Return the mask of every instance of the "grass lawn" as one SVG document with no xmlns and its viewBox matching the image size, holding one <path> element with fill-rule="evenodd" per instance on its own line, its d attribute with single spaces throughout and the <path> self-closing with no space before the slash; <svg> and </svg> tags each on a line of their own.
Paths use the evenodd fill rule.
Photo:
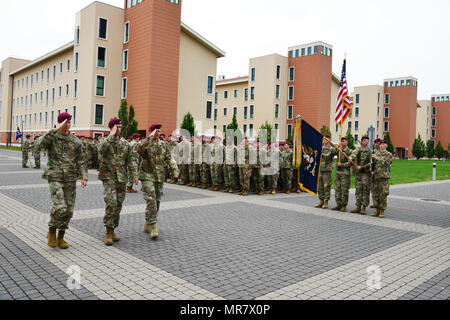
<svg viewBox="0 0 450 320">
<path fill-rule="evenodd" d="M 21 151 L 21 147 L 17 147 L 13 146 L 8 147 L 0 145 L 0 149 L 4 150 L 17 151 Z"/>
</svg>

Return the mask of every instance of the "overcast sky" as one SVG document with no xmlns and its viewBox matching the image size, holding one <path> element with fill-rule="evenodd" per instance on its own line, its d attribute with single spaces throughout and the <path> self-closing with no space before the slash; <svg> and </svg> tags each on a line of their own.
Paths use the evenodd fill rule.
<svg viewBox="0 0 450 320">
<path fill-rule="evenodd" d="M 350 87 L 377 84 L 382 85 L 384 78 L 411 76 L 418 78 L 419 84 L 418 99 L 429 99 L 431 94 L 450 94 L 450 0 L 380 0 L 372 1 L 350 0 L 320 0 L 314 1 L 292 0 L 183 0 L 182 21 L 227 53 L 226 57 L 218 60 L 218 73 L 230 77 L 248 75 L 248 58 L 275 53 L 287 55 L 288 47 L 316 41 L 324 41 L 334 47 L 333 72 L 340 76 L 344 54 L 347 53 L 348 69 L 348 82 Z M 1 0 L 0 25 L 2 44 L 0 48 L 0 61 L 11 56 L 34 59 L 72 40 L 74 32 L 75 13 L 90 4 L 93 0 Z M 124 0 L 104 0 L 103 2 L 122 7 Z"/>
</svg>

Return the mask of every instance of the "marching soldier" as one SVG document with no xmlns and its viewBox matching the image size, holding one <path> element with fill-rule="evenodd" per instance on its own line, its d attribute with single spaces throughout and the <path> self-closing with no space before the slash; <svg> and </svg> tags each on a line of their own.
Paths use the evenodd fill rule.
<svg viewBox="0 0 450 320">
<path fill-rule="evenodd" d="M 31 145 L 32 151 L 32 153 L 35 161 L 35 165 L 34 169 L 40 169 L 40 164 L 41 166 L 40 159 L 40 155 L 41 151 L 39 145 L 40 140 L 42 136 L 38 136 L 33 142 L 32 147 Z"/>
<path fill-rule="evenodd" d="M 380 145 L 380 150 L 375 153 L 372 157 L 376 162 L 375 172 L 371 174 L 373 174 L 375 178 L 374 188 L 374 204 L 376 208 L 376 212 L 370 216 L 374 217 L 385 218 L 384 212 L 387 207 L 387 198 L 389 194 L 389 181 L 391 177 L 390 174 L 390 167 L 393 161 L 393 156 L 390 152 L 386 150 L 388 143 L 386 140 L 383 140 Z"/>
<path fill-rule="evenodd" d="M 27 165 L 27 164 L 29 157 L 29 153 L 31 148 L 30 135 L 26 135 L 26 139 L 23 141 L 22 148 L 22 168 L 29 168 Z"/>
<path fill-rule="evenodd" d="M 331 210 L 337 211 L 346 212 L 347 208 L 349 193 L 350 186 L 351 182 L 351 164 L 348 159 L 352 153 L 352 150 L 348 146 L 348 141 L 347 137 L 341 137 L 341 152 L 346 155 L 341 155 L 340 162 L 338 161 L 335 171 L 335 199 L 337 204 L 338 205 Z"/>
<path fill-rule="evenodd" d="M 152 124 L 149 129 L 151 135 L 139 143 L 138 152 L 142 156 L 142 161 L 139 170 L 139 180 L 141 181 L 144 194 L 144 199 L 147 205 L 146 210 L 144 232 L 150 233 L 152 240 L 159 237 L 157 228 L 158 214 L 160 206 L 160 201 L 163 194 L 163 187 L 165 176 L 164 167 L 167 163 L 174 172 L 174 176 L 176 180 L 179 175 L 178 166 L 171 156 L 166 150 L 163 144 L 159 139 L 161 124 Z"/>
<path fill-rule="evenodd" d="M 352 210 L 351 213 L 359 213 L 365 216 L 366 212 L 366 208 L 370 203 L 371 174 L 370 170 L 371 165 L 372 153 L 369 147 L 369 139 L 368 135 L 361 138 L 361 147 L 356 149 L 352 154 L 351 159 L 356 162 L 357 167 L 355 168 L 356 174 L 355 184 L 356 188 L 356 209 Z"/>
<path fill-rule="evenodd" d="M 129 143 L 131 149 L 131 153 L 133 162 L 136 169 L 137 170 L 139 163 L 139 154 L 137 153 L 137 149 L 139 141 L 140 135 L 138 134 L 133 134 L 131 138 L 133 139 Z M 134 179 L 135 179 L 131 173 L 131 169 L 128 169 L 127 180 L 127 193 L 135 193 L 139 192 L 133 189 Z"/>
<path fill-rule="evenodd" d="M 136 163 L 133 157 L 133 147 L 126 141 L 120 140 L 121 124 L 121 119 L 115 118 L 109 122 L 108 126 L 111 130 L 110 135 L 99 144 L 98 148 L 101 161 L 99 164 L 99 178 L 102 182 L 104 187 L 104 200 L 106 204 L 104 219 L 104 224 L 106 228 L 105 244 L 110 246 L 121 239 L 115 233 L 115 229 L 119 226 L 120 214 L 123 202 L 125 200 L 127 181 L 127 172 L 125 168 L 128 170 L 128 177 L 131 177 L 134 184 L 138 184 L 136 169 Z"/>
<path fill-rule="evenodd" d="M 331 139 L 330 135 L 325 135 L 325 138 L 322 149 L 322 158 L 320 167 L 319 180 L 318 192 L 320 203 L 314 207 L 319 208 L 328 209 L 328 203 L 330 199 L 331 195 L 332 175 L 333 170 L 334 156 L 337 155 L 337 149 L 332 145 L 328 139 Z"/>
<path fill-rule="evenodd" d="M 76 184 L 78 173 L 80 171 L 82 178 L 81 184 L 84 189 L 87 185 L 88 173 L 81 149 L 81 144 L 78 138 L 70 134 L 70 129 L 72 116 L 67 113 L 61 113 L 58 117 L 58 127 L 51 130 L 40 139 L 39 147 L 48 150 L 48 163 L 41 178 L 48 180 L 53 206 L 50 213 L 49 230 L 47 237 L 49 246 L 54 248 L 58 246 L 62 249 L 66 249 L 70 246 L 64 240 L 64 236 L 73 214 L 76 196 Z M 56 238 L 56 229 L 60 230 Z"/>
<path fill-rule="evenodd" d="M 381 139 L 377 138 L 374 142 L 374 147 L 375 149 L 373 153 L 374 154 L 379 151 L 380 151 L 380 145 L 382 141 Z M 376 208 L 375 203 L 375 196 L 374 183 L 372 183 L 371 186 L 372 199 L 372 203 L 371 208 Z M 372 160 L 372 168 L 375 168 L 376 164 L 376 160 Z M 372 177 L 372 182 L 374 182 L 373 179 L 373 174 Z"/>
</svg>

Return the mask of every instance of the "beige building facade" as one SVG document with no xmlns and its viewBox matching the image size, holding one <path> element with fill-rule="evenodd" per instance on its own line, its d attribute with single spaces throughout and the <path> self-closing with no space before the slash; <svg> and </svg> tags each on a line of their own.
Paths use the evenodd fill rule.
<svg viewBox="0 0 450 320">
<path fill-rule="evenodd" d="M 416 128 L 416 139 L 420 135 L 423 141 L 425 142 L 431 138 L 431 104 L 431 100 L 419 100 L 417 105 Z"/>
</svg>

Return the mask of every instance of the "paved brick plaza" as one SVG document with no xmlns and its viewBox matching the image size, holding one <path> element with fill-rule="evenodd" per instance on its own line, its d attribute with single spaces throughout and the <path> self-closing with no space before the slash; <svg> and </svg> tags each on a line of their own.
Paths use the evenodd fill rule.
<svg viewBox="0 0 450 320">
<path fill-rule="evenodd" d="M 160 300 L 189 299 L 276 299 L 314 300 L 331 299 L 428 299 L 446 300 L 450 298 L 450 187 L 450 181 L 392 187 L 385 219 L 312 208 L 317 199 L 304 193 L 291 195 L 282 194 L 246 197 L 166 184 L 160 214 L 160 239 L 155 242 L 143 230 L 145 206 L 142 193 L 127 195 L 123 210 L 118 235 L 123 239 L 110 248 L 103 244 L 105 231 L 102 220 L 104 211 L 103 189 L 95 171 L 90 171 L 88 189 L 78 189 L 75 213 L 66 237 L 71 246 L 68 250 L 54 249 L 47 246 L 46 235 L 51 203 L 47 181 L 41 179 L 42 170 L 22 169 L 19 152 L 0 151 L 0 299 L 143 299 Z M 67 287 L 69 266 L 80 266 L 82 288 L 71 290 Z M 367 268 L 376 265 L 381 269 L 381 289 L 368 288 L 369 274 Z M 348 209 L 353 209 L 354 191 Z"/>
</svg>

